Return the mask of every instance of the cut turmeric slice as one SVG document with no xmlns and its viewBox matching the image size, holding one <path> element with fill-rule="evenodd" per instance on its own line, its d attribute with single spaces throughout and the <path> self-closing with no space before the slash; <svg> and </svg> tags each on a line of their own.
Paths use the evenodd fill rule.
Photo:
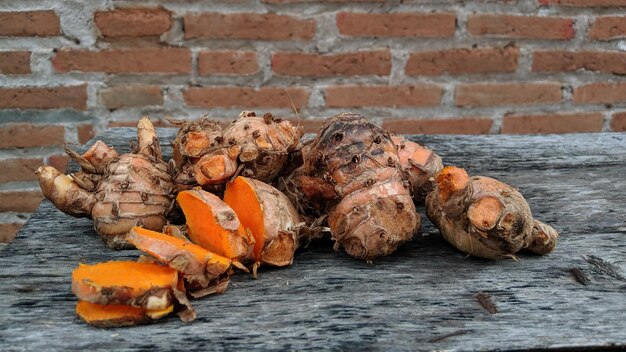
<svg viewBox="0 0 626 352">
<path fill-rule="evenodd" d="M 177 200 L 183 210 L 188 228 L 188 234 L 192 242 L 221 256 L 241 262 L 245 261 L 251 256 L 254 243 L 254 239 L 243 227 L 234 211 L 229 206 L 216 196 L 203 190 L 196 189 L 182 192 L 177 195 Z"/>
<path fill-rule="evenodd" d="M 152 320 L 157 320 L 169 314 L 173 311 L 175 306 L 171 305 L 162 310 L 153 311 L 149 311 L 139 308 L 126 305 L 103 305 L 92 303 L 85 301 L 78 301 L 76 308 L 76 313 L 82 320 L 91 325 L 102 328 L 132 326 L 146 323 Z"/>
<path fill-rule="evenodd" d="M 118 304 L 144 308 L 150 310 L 163 310 L 172 304 L 172 294 L 178 283 L 178 272 L 171 268 L 155 264 L 126 261 L 110 261 L 91 265 L 82 264 L 72 272 L 72 291 L 81 300 L 99 304 Z"/>
<path fill-rule="evenodd" d="M 255 262 L 277 266 L 291 265 L 297 244 L 295 230 L 301 220 L 295 208 L 285 194 L 273 187 L 258 180 L 239 176 L 234 181 L 227 184 L 224 196 L 224 200 L 236 213 L 243 226 L 251 232 L 255 240 L 253 256 Z"/>
<path fill-rule="evenodd" d="M 143 228 L 137 227 L 133 227 L 128 236 L 127 240 L 141 250 L 147 253 L 161 262 L 182 273 L 189 289 L 193 290 L 206 288 L 213 282 L 227 276 L 227 272 L 233 262 L 229 259 L 211 252 L 197 245 L 187 241 Z"/>
</svg>

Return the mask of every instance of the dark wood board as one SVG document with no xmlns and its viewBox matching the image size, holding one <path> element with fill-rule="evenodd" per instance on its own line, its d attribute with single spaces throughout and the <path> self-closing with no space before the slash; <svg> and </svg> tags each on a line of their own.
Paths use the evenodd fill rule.
<svg viewBox="0 0 626 352">
<path fill-rule="evenodd" d="M 562 233 L 555 253 L 544 257 L 522 254 L 520 261 L 492 261 L 470 258 L 448 246 L 424 216 L 423 232 L 397 252 L 370 265 L 321 245 L 298 251 L 292 268 L 261 270 L 257 281 L 246 275 L 235 276 L 225 294 L 193 301 L 199 319 L 186 325 L 173 316 L 157 324 L 132 328 L 103 330 L 87 326 L 74 317 L 75 298 L 70 291 L 70 274 L 77 264 L 136 257 L 137 251 L 114 252 L 105 248 L 93 230 L 89 220 L 66 217 L 45 200 L 12 243 L 0 251 L 0 351 L 55 350 L 250 350 L 419 350 L 602 349 L 626 346 L 626 134 L 593 134 L 529 136 L 420 136 L 416 138 L 435 149 L 447 163 L 465 166 L 470 173 L 492 176 L 515 185 L 526 196 L 536 217 L 554 225 Z M 128 150 L 128 141 L 135 136 L 132 129 L 108 130 L 102 138 L 121 151 Z M 488 294 L 498 313 L 491 314 L 477 302 L 476 293 Z M 173 129 L 158 130 L 163 142 L 173 138 Z"/>
</svg>

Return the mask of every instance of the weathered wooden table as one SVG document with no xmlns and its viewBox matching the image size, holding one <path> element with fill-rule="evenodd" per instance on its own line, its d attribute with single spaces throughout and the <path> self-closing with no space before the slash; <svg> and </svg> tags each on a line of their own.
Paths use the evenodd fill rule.
<svg viewBox="0 0 626 352">
<path fill-rule="evenodd" d="M 470 173 L 497 177 L 518 187 L 527 198 L 536 217 L 554 225 L 562 233 L 555 253 L 544 257 L 523 254 L 520 261 L 490 261 L 467 257 L 446 244 L 425 217 L 422 233 L 396 253 L 369 265 L 320 245 L 298 251 L 293 267 L 261 271 L 257 281 L 246 275 L 235 276 L 225 294 L 193 301 L 199 318 L 191 324 L 182 324 L 175 315 L 155 325 L 121 329 L 100 330 L 78 321 L 74 313 L 76 299 L 70 291 L 70 274 L 80 261 L 90 263 L 115 259 L 136 258 L 137 251 L 114 252 L 105 248 L 93 230 L 89 220 L 66 217 L 45 200 L 14 241 L 0 252 L 0 350 L 190 350 L 321 350 L 459 350 L 591 348 L 604 349 L 611 346 L 626 346 L 626 134 L 584 134 L 576 135 L 518 136 L 425 136 L 417 138 L 436 150 L 447 163 L 465 166 Z M 106 132 L 103 139 L 121 150 L 128 150 L 128 141 L 135 136 L 133 129 L 117 129 Z M 479 293 L 489 294 L 497 312 L 493 315 L 476 300 Z M 174 130 L 159 130 L 163 142 L 173 138 Z"/>
</svg>

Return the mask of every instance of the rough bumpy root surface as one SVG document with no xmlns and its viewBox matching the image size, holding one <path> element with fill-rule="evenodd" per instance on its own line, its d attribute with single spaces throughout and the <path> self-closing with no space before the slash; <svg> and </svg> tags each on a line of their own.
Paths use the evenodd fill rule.
<svg viewBox="0 0 626 352">
<path fill-rule="evenodd" d="M 172 305 L 162 310 L 148 311 L 140 308 L 124 305 L 102 305 L 79 300 L 76 307 L 76 312 L 79 317 L 88 324 L 101 328 L 107 328 L 131 326 L 143 324 L 159 319 L 173 312 L 174 306 Z"/>
<path fill-rule="evenodd" d="M 416 203 L 423 203 L 427 194 L 435 187 L 435 175 L 443 169 L 442 158 L 429 149 L 417 143 L 405 139 L 399 136 L 391 136 L 397 148 L 399 161 L 402 169 L 408 176 L 411 187 L 413 198 Z"/>
<path fill-rule="evenodd" d="M 427 215 L 448 242 L 460 250 L 474 256 L 492 259 L 510 257 L 519 250 L 527 248 L 533 252 L 544 254 L 553 250 L 558 236 L 557 232 L 547 225 L 534 220 L 527 202 L 517 190 L 492 178 L 479 176 L 469 177 L 463 169 L 452 167 L 445 167 L 436 177 L 437 187 L 428 196 L 426 202 Z"/>
<path fill-rule="evenodd" d="M 241 262 L 248 260 L 252 255 L 254 239 L 242 226 L 235 212 L 224 202 L 216 196 L 203 190 L 190 190 L 178 193 L 177 200 L 185 215 L 188 231 L 188 235 L 192 242 L 200 246 L 224 257 Z"/>
<path fill-rule="evenodd" d="M 319 213 L 328 212 L 328 223 L 337 248 L 343 247 L 351 256 L 369 261 L 392 252 L 401 244 L 410 240 L 420 226 L 420 220 L 411 197 L 409 183 L 404 180 L 396 145 L 387 131 L 370 123 L 362 116 L 350 113 L 342 113 L 327 120 L 311 144 L 307 146 L 304 164 L 301 169 L 295 171 L 291 181 L 296 185 L 298 205 L 298 209 L 313 209 Z"/>
<path fill-rule="evenodd" d="M 134 227 L 129 234 L 127 239 L 140 250 L 145 252 L 155 258 L 160 262 L 166 264 L 177 271 L 182 274 L 185 281 L 187 290 L 193 291 L 207 288 L 210 286 L 214 286 L 221 280 L 228 280 L 228 270 L 231 266 L 231 260 L 211 252 L 199 246 L 184 240 L 142 228 Z"/>
<path fill-rule="evenodd" d="M 224 184 L 230 179 L 239 174 L 264 181 L 270 181 L 276 177 L 288 161 L 290 153 L 298 148 L 300 138 L 303 133 L 301 128 L 297 128 L 287 121 L 281 121 L 273 118 L 272 114 L 266 114 L 262 117 L 257 117 L 255 113 L 245 111 L 240 114 L 240 118 L 223 130 L 215 123 L 207 119 L 191 122 L 183 123 L 174 142 L 174 157 L 177 167 L 178 173 L 175 179 L 182 188 L 197 185 L 203 186 Z"/>
<path fill-rule="evenodd" d="M 37 171 L 41 188 L 45 196 L 58 208 L 69 215 L 93 218 L 95 231 L 101 236 L 107 246 L 114 249 L 133 248 L 124 238 L 133 226 L 141 226 L 154 230 L 160 230 L 166 223 L 166 217 L 172 204 L 174 184 L 167 165 L 163 160 L 156 132 L 148 117 L 143 117 L 138 124 L 138 145 L 133 153 L 118 156 L 117 152 L 100 141 L 96 142 L 85 154 L 80 155 L 66 147 L 66 152 L 81 166 L 81 172 L 65 176 L 50 166 L 41 167 Z"/>
<path fill-rule="evenodd" d="M 297 247 L 296 227 L 302 222 L 294 206 L 285 195 L 274 187 L 257 180 L 239 176 L 234 181 L 227 184 L 224 196 L 224 200 L 235 212 L 244 227 L 250 230 L 255 239 L 253 254 L 253 260 L 257 263 L 278 266 L 290 265 L 293 261 L 294 253 Z"/>
</svg>

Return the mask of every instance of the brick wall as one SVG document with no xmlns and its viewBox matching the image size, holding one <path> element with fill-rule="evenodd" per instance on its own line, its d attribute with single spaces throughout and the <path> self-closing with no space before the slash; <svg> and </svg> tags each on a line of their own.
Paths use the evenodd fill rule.
<svg viewBox="0 0 626 352">
<path fill-rule="evenodd" d="M 307 129 L 319 126 L 319 119 L 346 109 L 360 112 L 389 129 L 412 133 L 554 133 L 626 130 L 626 0 L 475 0 L 353 0 L 288 0 L 186 1 L 43 0 L 39 1 L 0 1 L 0 224 L 0 242 L 9 240 L 41 199 L 32 171 L 44 162 L 64 169 L 63 142 L 83 143 L 109 126 L 128 126 L 144 113 L 160 119 L 166 116 L 194 118 L 208 112 L 212 117 L 232 120 L 243 107 L 294 119 L 290 97 Z"/>
</svg>

